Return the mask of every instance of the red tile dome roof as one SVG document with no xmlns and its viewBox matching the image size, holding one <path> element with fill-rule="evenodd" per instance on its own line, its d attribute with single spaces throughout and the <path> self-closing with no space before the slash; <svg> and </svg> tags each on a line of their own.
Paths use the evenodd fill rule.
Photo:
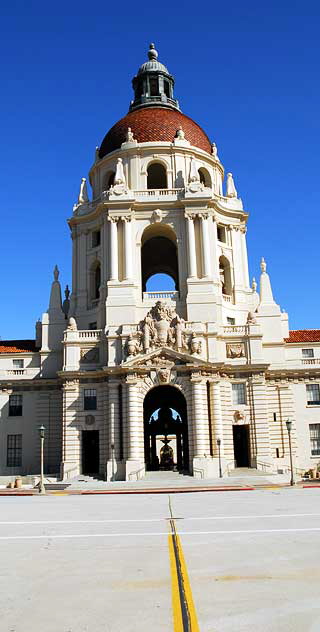
<svg viewBox="0 0 320 632">
<path fill-rule="evenodd" d="M 177 110 L 161 107 L 143 107 L 139 109 L 130 112 L 116 123 L 107 133 L 100 147 L 99 156 L 101 158 L 115 150 L 119 149 L 126 138 L 128 127 L 132 130 L 134 138 L 139 143 L 156 141 L 173 142 L 174 138 L 179 127 L 181 126 L 185 134 L 185 138 L 194 146 L 211 154 L 211 143 L 208 137 L 201 127 L 190 118 Z"/>
</svg>

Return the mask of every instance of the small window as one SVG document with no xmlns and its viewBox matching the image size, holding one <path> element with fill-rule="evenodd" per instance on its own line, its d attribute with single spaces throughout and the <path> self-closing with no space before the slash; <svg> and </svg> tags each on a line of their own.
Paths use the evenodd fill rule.
<svg viewBox="0 0 320 632">
<path fill-rule="evenodd" d="M 218 241 L 223 243 L 227 243 L 226 230 L 225 226 L 219 225 L 217 227 L 217 235 Z"/>
<path fill-rule="evenodd" d="M 319 384 L 307 384 L 306 386 L 307 398 L 307 405 L 320 405 L 320 389 Z"/>
<path fill-rule="evenodd" d="M 24 367 L 24 360 L 22 359 L 13 359 L 13 368 L 16 369 L 23 369 Z"/>
<path fill-rule="evenodd" d="M 314 358 L 314 349 L 310 348 L 306 349 L 302 349 L 302 357 L 305 358 Z"/>
<path fill-rule="evenodd" d="M 228 325 L 234 326 L 235 324 L 235 318 L 229 317 L 227 317 L 227 321 Z"/>
<path fill-rule="evenodd" d="M 22 395 L 20 394 L 14 394 L 9 396 L 9 416 L 22 416 Z"/>
<path fill-rule="evenodd" d="M 84 392 L 84 410 L 96 410 L 97 408 L 97 401 L 96 390 L 94 389 L 85 389 Z"/>
<path fill-rule="evenodd" d="M 151 77 L 149 81 L 150 89 L 150 96 L 155 96 L 159 94 L 158 85 L 158 79 L 155 77 Z"/>
<path fill-rule="evenodd" d="M 232 394 L 233 404 L 237 405 L 242 404 L 246 404 L 246 387 L 245 383 L 234 383 L 236 384 L 232 384 Z"/>
<path fill-rule="evenodd" d="M 170 91 L 169 82 L 165 80 L 164 83 L 164 93 L 168 99 L 169 97 L 170 99 Z"/>
<path fill-rule="evenodd" d="M 21 467 L 22 463 L 22 434 L 11 434 L 7 436 L 7 467 Z"/>
<path fill-rule="evenodd" d="M 94 248 L 100 246 L 101 240 L 101 235 L 100 230 L 98 230 L 92 232 L 92 248 Z"/>
<path fill-rule="evenodd" d="M 320 454 L 320 424 L 311 424 L 309 425 L 310 433 L 311 455 L 314 456 L 319 456 Z"/>
<path fill-rule="evenodd" d="M 97 322 L 93 322 L 89 323 L 89 330 L 96 330 L 97 328 Z"/>
</svg>

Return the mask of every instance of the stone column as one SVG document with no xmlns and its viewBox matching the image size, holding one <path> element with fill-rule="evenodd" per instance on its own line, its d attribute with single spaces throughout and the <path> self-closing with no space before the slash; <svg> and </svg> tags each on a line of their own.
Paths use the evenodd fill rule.
<svg viewBox="0 0 320 632">
<path fill-rule="evenodd" d="M 202 272 L 204 277 L 211 277 L 211 265 L 210 254 L 209 231 L 209 223 L 207 214 L 200 214 L 201 231 L 202 253 Z"/>
<path fill-rule="evenodd" d="M 118 228 L 118 217 L 109 217 L 111 229 L 110 227 L 110 280 L 114 281 L 118 281 L 118 232 L 117 228 Z"/>
<path fill-rule="evenodd" d="M 217 223 L 215 217 L 212 218 L 213 222 L 213 233 L 214 237 L 212 253 L 212 265 L 214 282 L 220 286 L 219 262 L 218 251 L 218 246 L 217 227 Z"/>
<path fill-rule="evenodd" d="M 188 257 L 189 277 L 194 278 L 197 276 L 196 261 L 195 237 L 194 222 L 194 216 L 190 215 L 185 215 L 187 222 L 188 244 Z"/>
<path fill-rule="evenodd" d="M 213 435 L 212 439 L 214 448 L 214 455 L 218 456 L 217 439 L 221 439 L 221 448 L 220 446 L 221 455 L 223 455 L 223 424 L 222 411 L 221 400 L 220 383 L 216 381 L 210 384 L 211 405 L 212 419 L 212 429 Z"/>
<path fill-rule="evenodd" d="M 208 422 L 208 415 L 207 398 L 206 383 L 203 379 L 196 377 L 191 378 L 192 390 L 192 409 L 193 441 L 194 457 L 202 457 L 210 455 L 209 427 Z"/>
<path fill-rule="evenodd" d="M 125 280 L 130 280 L 133 278 L 132 261 L 132 240 L 131 221 L 131 217 L 125 217 L 121 219 L 123 219 L 124 225 L 124 260 Z"/>
</svg>

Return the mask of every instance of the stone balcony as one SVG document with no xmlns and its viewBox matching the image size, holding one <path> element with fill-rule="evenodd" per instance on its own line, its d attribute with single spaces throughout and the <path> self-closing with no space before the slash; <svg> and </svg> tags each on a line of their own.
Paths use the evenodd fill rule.
<svg viewBox="0 0 320 632">
<path fill-rule="evenodd" d="M 10 369 L 0 369 L 0 378 L 5 377 L 9 379 L 32 379 L 38 377 L 40 374 L 40 367 L 31 367 L 33 368 Z"/>
</svg>

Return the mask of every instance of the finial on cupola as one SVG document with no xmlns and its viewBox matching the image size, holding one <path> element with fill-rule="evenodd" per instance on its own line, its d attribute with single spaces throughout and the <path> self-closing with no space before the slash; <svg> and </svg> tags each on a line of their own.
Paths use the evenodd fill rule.
<svg viewBox="0 0 320 632">
<path fill-rule="evenodd" d="M 267 266 L 265 259 L 262 257 L 260 265 L 261 272 L 260 281 L 260 305 L 264 304 L 265 305 L 272 305 L 275 303 L 274 301 L 272 289 L 270 279 L 268 273 L 266 272 Z"/>
<path fill-rule="evenodd" d="M 154 43 L 150 43 L 148 54 L 148 57 L 150 61 L 155 60 L 157 60 L 158 56 L 158 53 L 156 49 Z"/>
<path fill-rule="evenodd" d="M 87 190 L 86 178 L 82 178 L 81 181 L 79 194 L 78 199 L 78 204 L 80 204 L 87 203 L 89 200 Z"/>
<path fill-rule="evenodd" d="M 260 266 L 261 272 L 266 272 L 267 266 L 267 265 L 264 258 L 262 256 Z"/>
<path fill-rule="evenodd" d="M 54 269 L 53 271 L 54 281 L 58 281 L 59 277 L 59 270 L 57 264 L 56 264 Z"/>
</svg>

